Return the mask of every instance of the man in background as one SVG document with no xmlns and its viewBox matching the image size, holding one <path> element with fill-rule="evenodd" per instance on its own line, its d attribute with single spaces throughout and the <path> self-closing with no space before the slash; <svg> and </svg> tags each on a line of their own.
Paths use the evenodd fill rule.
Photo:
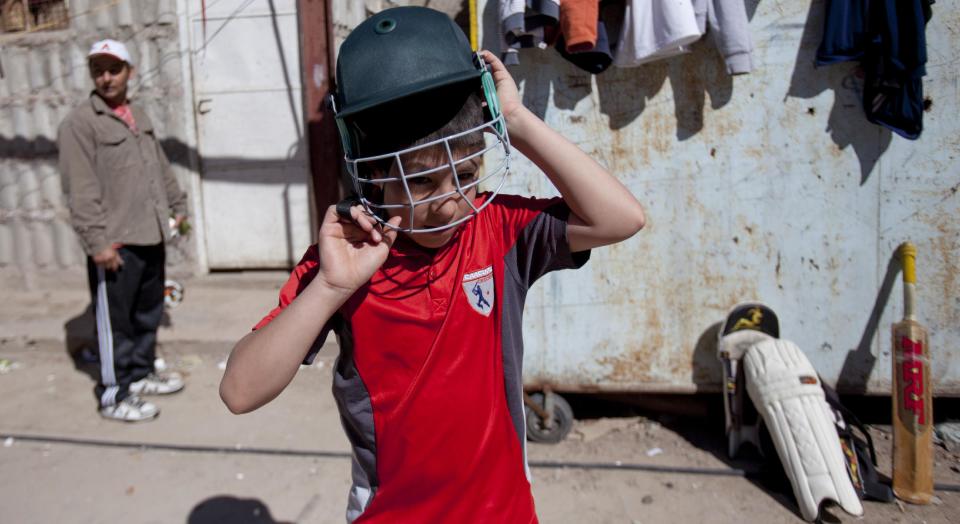
<svg viewBox="0 0 960 524">
<path fill-rule="evenodd" d="M 142 399 L 141 395 L 174 393 L 184 388 L 183 379 L 178 374 L 158 374 L 154 368 L 157 332 L 163 313 L 165 254 L 164 242 L 171 236 L 170 218 L 174 218 L 173 229 L 177 228 L 186 217 L 186 195 L 180 188 L 156 137 L 152 123 L 142 108 L 128 101 L 128 83 L 134 71 L 132 60 L 124 44 L 110 39 L 95 42 L 88 53 L 88 67 L 95 87 L 88 99 L 77 106 L 61 123 L 58 135 L 59 163 L 73 226 L 87 255 L 88 277 L 94 307 L 101 367 L 99 381 L 95 388 L 100 414 L 105 418 L 130 422 L 154 419 L 159 413 L 157 406 Z"/>
</svg>

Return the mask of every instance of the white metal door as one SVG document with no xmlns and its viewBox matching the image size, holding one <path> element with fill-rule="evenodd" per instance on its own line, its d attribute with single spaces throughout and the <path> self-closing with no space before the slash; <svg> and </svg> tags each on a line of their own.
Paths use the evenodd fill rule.
<svg viewBox="0 0 960 524">
<path fill-rule="evenodd" d="M 311 238 L 308 179 L 308 157 L 303 129 L 298 24 L 295 0 L 222 0 L 209 3 L 205 18 L 199 11 L 191 13 L 194 83 L 201 168 L 201 184 L 207 257 L 210 269 L 286 267 L 292 265 L 309 244 Z"/>
</svg>

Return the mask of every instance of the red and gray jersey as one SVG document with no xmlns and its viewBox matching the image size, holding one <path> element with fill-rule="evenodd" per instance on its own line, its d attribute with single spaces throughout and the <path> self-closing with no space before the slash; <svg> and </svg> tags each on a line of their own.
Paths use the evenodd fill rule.
<svg viewBox="0 0 960 524">
<path fill-rule="evenodd" d="M 553 270 L 581 267 L 589 258 L 589 251 L 571 254 L 566 236 L 568 209 L 561 199 L 546 200 L 500 195 L 482 212 L 459 228 L 452 240 L 439 250 L 428 250 L 400 235 L 384 264 L 331 318 L 305 360 L 311 361 L 331 329 L 338 337 L 340 354 L 335 367 L 333 390 L 345 430 L 353 448 L 353 482 L 347 510 L 348 522 L 537 522 L 526 466 L 524 414 L 522 394 L 522 310 L 528 289 L 539 277 Z M 317 272 L 318 250 L 311 246 L 280 293 L 280 304 L 256 326 L 266 325 L 305 288 Z"/>
</svg>

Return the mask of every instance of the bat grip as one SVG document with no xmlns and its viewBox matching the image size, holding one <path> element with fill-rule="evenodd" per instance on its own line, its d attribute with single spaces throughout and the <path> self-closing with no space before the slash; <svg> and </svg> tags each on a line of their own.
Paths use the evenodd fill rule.
<svg viewBox="0 0 960 524">
<path fill-rule="evenodd" d="M 916 260 L 917 252 L 916 246 L 910 242 L 905 242 L 898 247 L 903 273 L 904 301 L 904 317 L 910 319 L 914 319 L 915 307 Z"/>
<path fill-rule="evenodd" d="M 916 262 L 917 250 L 915 245 L 909 242 L 905 242 L 899 246 L 899 252 L 901 260 L 901 264 L 903 269 L 903 279 L 905 283 L 916 284 Z"/>
</svg>

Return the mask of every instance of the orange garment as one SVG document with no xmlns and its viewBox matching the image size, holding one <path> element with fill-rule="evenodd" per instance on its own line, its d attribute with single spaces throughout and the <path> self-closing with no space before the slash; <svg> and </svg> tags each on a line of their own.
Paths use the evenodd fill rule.
<svg viewBox="0 0 960 524">
<path fill-rule="evenodd" d="M 560 21 L 561 31 L 566 43 L 566 52 L 573 53 L 589 51 L 597 45 L 597 23 L 599 16 L 599 0 L 563 0 L 560 4 Z"/>
</svg>

